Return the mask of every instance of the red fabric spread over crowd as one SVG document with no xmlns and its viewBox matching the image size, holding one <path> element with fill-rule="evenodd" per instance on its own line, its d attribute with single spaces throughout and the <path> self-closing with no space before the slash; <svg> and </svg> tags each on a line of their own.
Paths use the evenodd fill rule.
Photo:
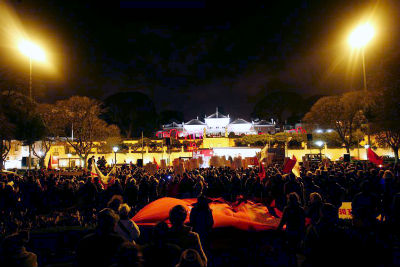
<svg viewBox="0 0 400 267">
<path fill-rule="evenodd" d="M 267 207 L 259 203 L 255 203 L 251 201 L 242 201 L 230 203 L 221 198 L 212 199 L 210 206 L 213 212 L 214 223 L 213 228 L 228 227 L 232 227 L 243 230 L 254 230 L 258 231 L 276 229 L 280 220 L 281 212 L 275 208 L 273 209 L 277 216 L 274 216 L 269 212 Z M 197 199 L 180 199 L 165 197 L 150 203 L 140 210 L 132 219 L 137 225 L 154 225 L 161 221 L 165 221 L 168 223 L 169 212 L 175 205 L 182 205 L 187 209 L 188 213 L 187 222 L 189 221 L 189 214 L 193 204 L 196 203 Z"/>
</svg>

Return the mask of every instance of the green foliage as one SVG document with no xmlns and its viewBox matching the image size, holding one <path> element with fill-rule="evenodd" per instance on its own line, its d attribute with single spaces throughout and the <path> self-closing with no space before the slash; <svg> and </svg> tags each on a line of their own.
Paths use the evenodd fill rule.
<svg viewBox="0 0 400 267">
<path fill-rule="evenodd" d="M 303 120 L 307 125 L 308 130 L 316 127 L 320 127 L 330 129 L 334 129 L 338 134 L 348 153 L 350 152 L 350 148 L 354 143 L 354 132 L 361 127 L 361 123 L 365 121 L 362 110 L 365 105 L 364 93 L 357 91 L 351 92 L 340 95 L 324 97 L 320 99 L 314 104 L 309 112 L 305 116 Z"/>
<path fill-rule="evenodd" d="M 273 145 L 278 143 L 282 143 L 289 142 L 289 145 L 297 146 L 306 140 L 306 135 L 304 134 L 291 133 L 281 132 L 282 133 L 277 133 L 273 135 L 268 134 L 256 135 L 246 135 L 242 137 L 235 139 L 235 144 L 238 146 L 251 146 L 262 147 L 266 145 L 267 144 Z"/>
</svg>

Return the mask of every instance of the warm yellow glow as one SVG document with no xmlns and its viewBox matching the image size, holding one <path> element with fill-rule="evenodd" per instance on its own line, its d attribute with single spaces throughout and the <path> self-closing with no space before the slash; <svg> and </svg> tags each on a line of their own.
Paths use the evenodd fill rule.
<svg viewBox="0 0 400 267">
<path fill-rule="evenodd" d="M 350 45 L 355 48 L 360 48 L 365 46 L 373 37 L 375 33 L 373 26 L 369 23 L 364 23 L 366 24 L 359 25 L 350 35 L 348 40 Z"/>
<path fill-rule="evenodd" d="M 25 55 L 34 60 L 42 62 L 45 61 L 46 58 L 44 50 L 43 50 L 37 45 L 27 40 L 22 40 L 18 45 L 19 50 Z"/>
</svg>

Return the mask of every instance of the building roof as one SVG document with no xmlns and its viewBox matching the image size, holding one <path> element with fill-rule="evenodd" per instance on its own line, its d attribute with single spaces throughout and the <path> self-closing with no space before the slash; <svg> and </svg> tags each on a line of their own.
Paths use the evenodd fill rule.
<svg viewBox="0 0 400 267">
<path fill-rule="evenodd" d="M 188 122 L 184 124 L 186 125 L 204 125 L 206 124 L 201 121 L 197 119 L 193 119 Z"/>
<path fill-rule="evenodd" d="M 208 119 L 213 118 L 229 118 L 229 116 L 226 116 L 219 112 L 218 113 L 218 108 L 217 108 L 215 113 L 210 115 L 210 116 L 205 117 Z"/>
<path fill-rule="evenodd" d="M 183 126 L 183 125 L 173 121 L 172 123 L 163 125 L 164 128 L 182 128 Z"/>
<path fill-rule="evenodd" d="M 251 123 L 243 119 L 239 118 L 230 123 L 231 124 L 251 124 Z"/>
<path fill-rule="evenodd" d="M 272 124 L 271 123 L 265 120 L 258 120 L 260 121 L 255 121 L 254 124 L 255 125 L 259 126 L 268 125 L 268 126 Z"/>
</svg>

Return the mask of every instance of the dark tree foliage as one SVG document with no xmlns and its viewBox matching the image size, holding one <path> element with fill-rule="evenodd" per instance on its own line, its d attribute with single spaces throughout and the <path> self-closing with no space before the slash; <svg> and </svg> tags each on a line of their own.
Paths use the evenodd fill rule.
<svg viewBox="0 0 400 267">
<path fill-rule="evenodd" d="M 182 112 L 175 110 L 165 110 L 161 112 L 160 113 L 158 117 L 158 126 L 160 127 L 161 125 L 170 123 L 173 121 L 180 123 L 182 123 L 184 120 L 184 116 Z"/>
<path fill-rule="evenodd" d="M 110 124 L 116 124 L 119 128 L 123 136 L 127 138 L 140 137 L 142 132 L 144 135 L 149 136 L 153 133 L 156 128 L 156 120 L 157 116 L 154 104 L 148 96 L 139 92 L 120 92 L 106 98 L 103 106 L 105 110 L 101 116 Z"/>
<path fill-rule="evenodd" d="M 32 145 L 37 141 L 42 139 L 46 134 L 46 127 L 41 116 L 37 111 L 37 104 L 26 96 L 15 92 L 5 91 L 0 96 L 1 109 L 3 114 L 3 121 L 6 122 L 13 127 L 12 133 L 9 133 L 12 138 L 23 142 L 24 144 L 29 146 L 29 158 L 31 157 L 31 153 Z"/>
<path fill-rule="evenodd" d="M 369 87 L 371 91 L 368 95 L 369 97 L 369 118 L 371 130 L 380 146 L 389 147 L 393 150 L 396 162 L 400 159 L 398 153 L 400 145 L 400 82 L 399 78 L 400 72 L 398 60 L 400 56 L 395 56 L 392 58 L 387 59 L 373 70 L 370 76 L 371 77 Z"/>
<path fill-rule="evenodd" d="M 304 100 L 302 96 L 295 92 L 287 91 L 275 91 L 270 93 L 269 93 L 260 99 L 256 104 L 254 108 L 252 113 L 252 117 L 256 117 L 266 119 L 270 119 L 272 118 L 280 124 L 286 123 L 296 123 L 302 118 L 309 108 L 309 104 Z"/>
</svg>

